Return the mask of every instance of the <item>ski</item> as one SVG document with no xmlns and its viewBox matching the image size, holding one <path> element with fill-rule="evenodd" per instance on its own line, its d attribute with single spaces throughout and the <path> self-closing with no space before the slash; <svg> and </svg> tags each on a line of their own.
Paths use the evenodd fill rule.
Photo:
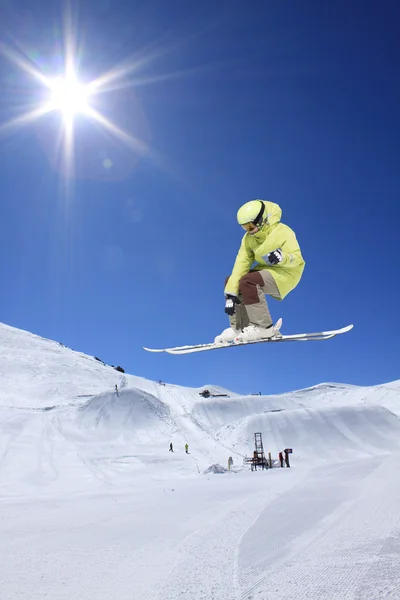
<svg viewBox="0 0 400 600">
<path fill-rule="evenodd" d="M 272 338 L 243 342 L 235 342 L 224 344 L 220 344 L 210 343 L 158 349 L 152 349 L 144 347 L 144 350 L 151 352 L 162 352 L 172 354 L 185 354 L 204 351 L 223 349 L 248 345 L 252 344 L 269 343 L 278 343 L 296 341 L 320 341 L 330 339 L 338 335 L 343 334 L 349 331 L 353 328 L 352 324 L 340 329 L 312 333 L 308 333 L 285 335 L 280 335 Z"/>
</svg>

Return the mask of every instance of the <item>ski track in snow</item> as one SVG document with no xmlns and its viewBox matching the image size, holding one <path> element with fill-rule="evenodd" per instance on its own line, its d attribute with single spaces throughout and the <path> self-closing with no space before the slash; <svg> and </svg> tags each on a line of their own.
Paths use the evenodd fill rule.
<svg viewBox="0 0 400 600">
<path fill-rule="evenodd" d="M 227 500 L 224 517 L 220 516 L 204 528 L 190 536 L 181 547 L 180 553 L 162 585 L 162 589 L 158 596 L 160 600 L 167 600 L 192 598 L 198 600 L 214 599 L 227 600 L 237 597 L 237 585 L 235 577 L 237 565 L 237 550 L 242 537 L 272 498 L 278 494 L 277 490 L 271 489 L 252 494 L 242 499 Z M 294 480 L 280 481 L 278 488 L 281 493 L 294 485 Z M 255 475 L 260 477 L 260 482 L 268 475 L 262 471 Z"/>
<path fill-rule="evenodd" d="M 275 500 L 261 515 L 244 539 L 240 549 L 239 570 L 240 600 L 270 599 L 279 600 L 311 599 L 330 600 L 382 600 L 386 598 L 397 598 L 400 588 L 400 560 L 394 553 L 400 532 L 400 477 L 399 455 L 389 457 L 352 463 L 336 472 L 334 478 L 325 480 L 323 476 L 297 490 Z M 386 579 L 381 578 L 382 570 L 386 571 Z M 391 561 L 386 560 L 389 552 Z"/>
<path fill-rule="evenodd" d="M 170 384 L 163 385 L 132 375 L 120 373 L 89 356 L 71 350 L 59 344 L 0 324 L 0 600 L 71 600 L 307 600 L 400 600 L 400 382 L 367 387 L 328 383 L 276 396 L 241 396 L 213 385 L 205 385 L 215 396 L 203 399 L 197 390 Z M 292 468 L 252 472 L 242 465 L 243 456 L 251 454 L 254 431 L 263 433 L 265 450 L 276 459 L 278 451 L 293 446 Z M 213 464 L 227 465 L 227 456 L 234 456 L 234 469 L 230 474 L 203 474 Z M 189 455 L 184 452 L 184 443 L 189 442 Z M 171 440 L 175 453 L 167 452 Z"/>
</svg>

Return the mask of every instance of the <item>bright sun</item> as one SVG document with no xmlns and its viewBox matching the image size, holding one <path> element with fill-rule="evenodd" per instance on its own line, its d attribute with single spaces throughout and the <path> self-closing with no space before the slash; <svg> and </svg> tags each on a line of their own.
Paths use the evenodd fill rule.
<svg viewBox="0 0 400 600">
<path fill-rule="evenodd" d="M 75 130 L 78 125 L 76 116 L 82 115 L 88 120 L 104 129 L 110 133 L 125 145 L 141 155 L 146 155 L 150 152 L 147 144 L 129 132 L 120 127 L 96 109 L 95 98 L 107 92 L 133 86 L 134 82 L 129 79 L 133 73 L 139 71 L 158 56 L 158 52 L 135 60 L 130 60 L 100 75 L 96 79 L 83 83 L 78 76 L 76 54 L 76 35 L 73 30 L 72 16 L 67 11 L 63 34 L 64 38 L 64 51 L 62 56 L 65 69 L 59 76 L 50 78 L 42 72 L 36 64 L 26 57 L 24 53 L 5 44 L 0 40 L 0 56 L 4 55 L 19 68 L 41 84 L 42 88 L 40 92 L 37 104 L 30 106 L 29 110 L 3 123 L 0 122 L 0 134 L 10 128 L 23 125 L 43 117 L 52 112 L 57 112 L 61 115 L 60 132 L 57 142 L 60 147 L 60 158 L 65 166 L 65 171 L 68 177 L 73 176 L 74 166 L 74 148 Z M 109 159 L 105 159 L 104 166 L 108 168 Z"/>
<path fill-rule="evenodd" d="M 51 94 L 50 102 L 48 106 L 49 110 L 59 110 L 65 118 L 70 118 L 79 113 L 85 113 L 90 109 L 89 102 L 89 98 L 90 94 L 87 86 L 79 82 L 75 76 L 71 75 L 67 77 L 59 77 L 49 83 Z"/>
</svg>

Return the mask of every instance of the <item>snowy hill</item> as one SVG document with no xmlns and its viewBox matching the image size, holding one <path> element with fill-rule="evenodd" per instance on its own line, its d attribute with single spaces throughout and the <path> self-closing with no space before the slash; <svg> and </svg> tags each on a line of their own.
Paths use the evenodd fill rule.
<svg viewBox="0 0 400 600">
<path fill-rule="evenodd" d="M 293 398 L 300 402 L 304 401 L 304 405 L 308 407 L 318 407 L 330 405 L 335 406 L 364 403 L 381 405 L 395 413 L 400 415 L 400 380 L 375 386 L 361 386 L 326 383 L 300 390 L 291 394 Z"/>
<path fill-rule="evenodd" d="M 275 396 L 240 395 L 210 383 L 197 389 L 153 381 L 117 371 L 98 360 L 41 337 L 0 324 L 0 507 L 0 538 L 17 551 L 0 554 L 0 597 L 40 599 L 47 595 L 63 599 L 82 596 L 92 600 L 146 598 L 163 600 L 213 598 L 221 600 L 236 598 L 290 599 L 313 598 L 330 600 L 348 598 L 334 580 L 334 569 L 326 570 L 321 588 L 319 555 L 325 553 L 326 565 L 339 563 L 345 578 L 361 594 L 353 598 L 391 598 L 393 573 L 400 572 L 398 561 L 390 562 L 387 544 L 381 555 L 392 575 L 385 595 L 374 595 L 381 572 L 369 567 L 371 548 L 375 548 L 377 565 L 381 563 L 380 549 L 398 529 L 400 497 L 400 381 L 369 387 L 327 383 Z M 293 448 L 292 469 L 276 469 L 252 474 L 242 460 L 253 452 L 255 431 L 263 433 L 264 449 L 276 459 L 280 449 Z M 74 577 L 63 587 L 65 564 Z M 53 575 L 43 568 L 51 551 Z M 234 471 L 226 473 L 228 456 L 233 456 Z M 27 531 L 33 531 L 34 543 L 26 544 Z M 292 576 L 285 581 L 281 570 L 285 567 Z M 341 559 L 343 547 L 348 549 L 347 562 Z M 299 594 L 298 580 L 309 595 Z M 16 576 L 23 567 L 23 582 Z"/>
<path fill-rule="evenodd" d="M 153 382 L 140 377 L 121 373 L 94 358 L 67 348 L 55 342 L 1 324 L 0 330 L 1 390 L 1 414 L 0 425 L 2 456 L 0 490 L 17 491 L 34 487 L 58 489 L 73 472 L 72 488 L 84 489 L 100 482 L 124 484 L 133 475 L 159 477 L 198 475 L 216 462 L 226 466 L 228 456 L 232 455 L 236 465 L 242 467 L 243 457 L 252 453 L 254 432 L 262 432 L 266 452 L 271 452 L 274 459 L 284 447 L 294 447 L 293 460 L 308 462 L 335 461 L 382 454 L 398 448 L 400 434 L 400 382 L 367 388 L 331 383 L 276 396 L 241 396 L 215 385 L 208 385 L 198 389 Z M 187 441 L 190 445 L 190 456 L 183 456 L 182 449 Z M 167 452 L 171 440 L 177 452 Z M 211 393 L 209 398 L 200 394 L 205 388 Z"/>
</svg>

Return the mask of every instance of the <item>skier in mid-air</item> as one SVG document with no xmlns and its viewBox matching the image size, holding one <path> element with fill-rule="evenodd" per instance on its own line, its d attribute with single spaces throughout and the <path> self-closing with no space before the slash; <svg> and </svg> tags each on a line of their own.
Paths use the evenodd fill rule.
<svg viewBox="0 0 400 600">
<path fill-rule="evenodd" d="M 246 203 L 238 210 L 237 217 L 238 222 L 246 232 L 242 240 L 231 275 L 226 281 L 225 290 L 225 313 L 229 316 L 230 326 L 214 339 L 216 344 L 238 341 L 244 342 L 273 337 L 278 333 L 273 323 L 265 296 L 265 294 L 281 301 L 300 281 L 305 265 L 294 231 L 280 221 L 282 212 L 280 206 L 273 202 L 261 200 L 253 200 Z"/>
<path fill-rule="evenodd" d="M 282 323 L 281 318 L 274 324 L 271 317 L 265 295 L 281 300 L 299 284 L 304 270 L 305 263 L 294 231 L 280 221 L 282 213 L 280 206 L 272 202 L 258 199 L 247 202 L 238 210 L 237 221 L 245 231 L 231 274 L 225 281 L 225 312 L 229 316 L 230 327 L 226 329 L 211 342 L 163 348 L 143 348 L 149 352 L 165 352 L 176 355 L 213 350 L 219 350 L 241 344 L 274 341 L 281 342 L 302 341 L 317 341 L 328 340 L 334 337 L 348 332 L 353 329 L 353 324 L 337 329 L 281 335 L 279 331 Z"/>
</svg>

